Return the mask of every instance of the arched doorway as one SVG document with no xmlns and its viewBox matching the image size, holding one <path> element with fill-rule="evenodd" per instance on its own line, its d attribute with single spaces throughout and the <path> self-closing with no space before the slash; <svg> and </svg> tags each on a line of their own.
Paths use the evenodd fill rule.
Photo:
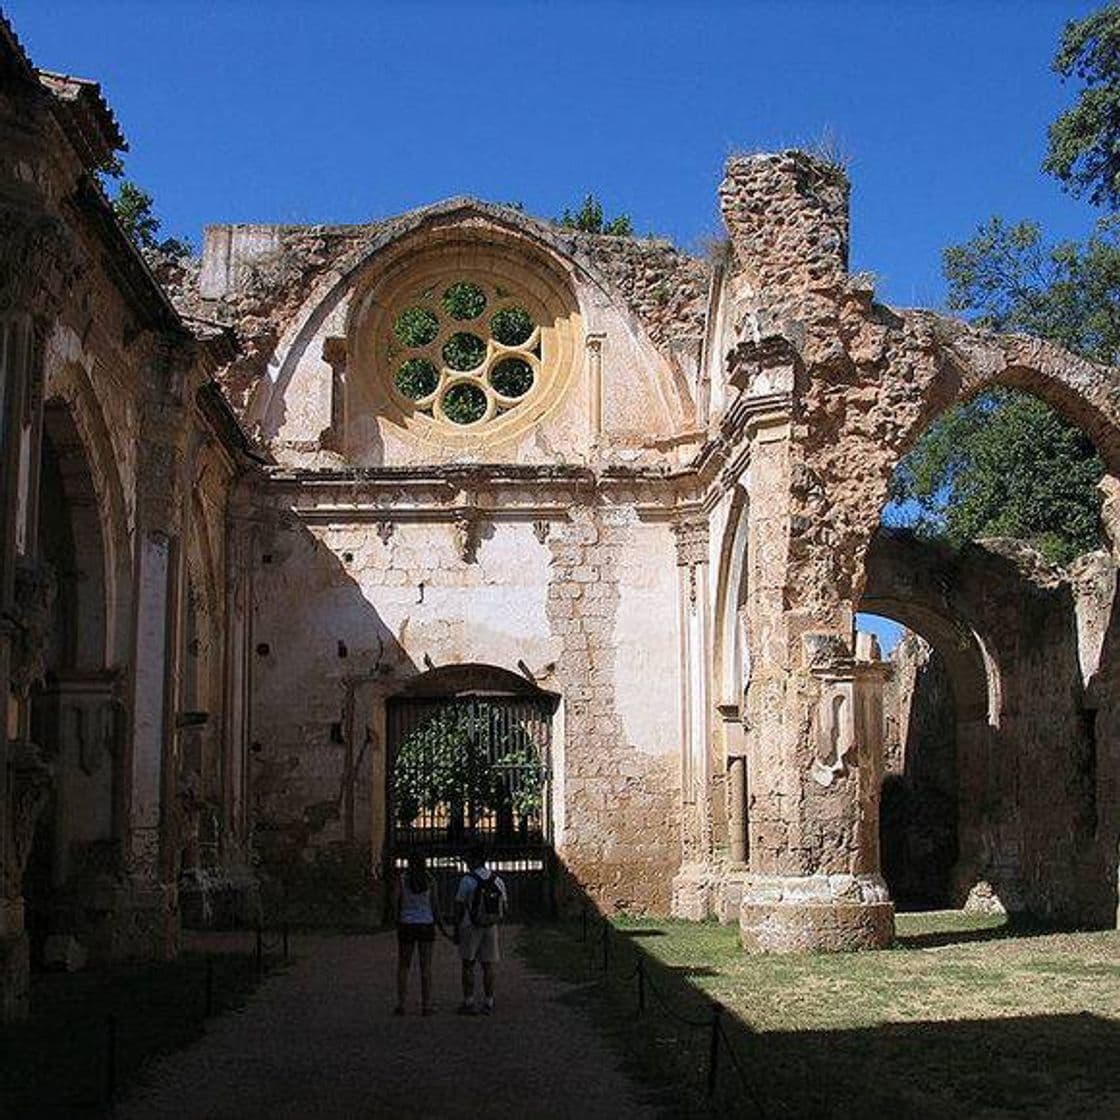
<svg viewBox="0 0 1120 1120">
<path fill-rule="evenodd" d="M 424 673 L 387 703 L 387 873 L 404 865 L 411 852 L 423 852 L 437 870 L 445 913 L 449 913 L 462 854 L 475 843 L 483 844 L 506 883 L 513 913 L 523 916 L 550 912 L 554 905 L 554 865 L 551 823 L 551 769 L 552 721 L 558 698 L 510 672 L 483 665 L 456 665 Z"/>
<path fill-rule="evenodd" d="M 91 939 L 82 907 L 76 901 L 82 887 L 115 870 L 120 858 L 116 838 L 117 750 L 121 721 L 116 675 L 106 667 L 108 624 L 106 551 L 99 503 L 87 454 L 67 404 L 51 399 L 44 408 L 37 551 L 54 584 L 49 635 L 44 658 L 45 675 L 31 693 L 31 734 L 54 770 L 50 798 L 37 823 L 23 884 L 33 965 L 42 965 L 50 934 L 80 936 L 89 948 Z"/>
</svg>

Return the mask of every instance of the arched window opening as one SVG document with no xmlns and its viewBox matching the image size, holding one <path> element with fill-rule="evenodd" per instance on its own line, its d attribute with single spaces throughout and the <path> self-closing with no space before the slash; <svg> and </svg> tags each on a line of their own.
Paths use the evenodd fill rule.
<svg viewBox="0 0 1120 1120">
<path fill-rule="evenodd" d="M 902 910 L 944 909 L 957 905 L 955 874 L 958 856 L 959 775 L 957 753 L 957 707 L 947 665 L 935 647 L 917 633 L 881 615 L 860 614 L 856 622 L 860 632 L 874 635 L 893 670 L 884 690 L 884 771 L 880 807 L 880 855 L 882 872 L 895 903 Z"/>
<path fill-rule="evenodd" d="M 1102 545 L 1100 481 L 1106 469 L 1090 437 L 1039 397 L 1016 389 L 994 386 L 956 405 L 934 420 L 898 465 L 891 480 L 890 498 L 881 517 L 887 528 L 909 528 L 924 538 L 942 541 L 958 548 L 970 541 L 994 536 L 1026 541 L 1051 563 L 1064 564 Z"/>
<path fill-rule="evenodd" d="M 42 678 L 33 688 L 31 698 L 31 737 L 53 766 L 50 800 L 39 815 L 22 883 L 34 967 L 51 965 L 51 936 L 83 935 L 82 916 L 64 901 L 66 889 L 86 866 L 104 862 L 112 844 L 116 738 L 119 730 L 119 703 L 113 695 L 113 678 L 105 665 L 106 639 L 105 552 L 99 503 L 86 450 L 67 404 L 55 399 L 45 404 L 41 459 L 37 554 L 53 590 Z"/>
</svg>

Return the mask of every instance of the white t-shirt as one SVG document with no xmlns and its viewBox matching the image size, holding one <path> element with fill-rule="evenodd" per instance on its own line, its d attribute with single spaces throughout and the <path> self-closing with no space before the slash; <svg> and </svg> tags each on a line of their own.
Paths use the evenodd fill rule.
<svg viewBox="0 0 1120 1120">
<path fill-rule="evenodd" d="M 470 900 L 478 885 L 478 879 L 487 880 L 493 875 L 502 897 L 502 909 L 504 914 L 508 900 L 505 885 L 502 879 L 484 865 L 464 875 L 457 890 L 455 901 L 464 905 L 463 924 L 472 925 L 470 914 Z"/>
<path fill-rule="evenodd" d="M 434 924 L 434 919 L 431 900 L 431 882 L 422 892 L 412 892 L 409 887 L 407 874 L 401 876 L 401 888 L 399 921 L 403 924 Z"/>
</svg>

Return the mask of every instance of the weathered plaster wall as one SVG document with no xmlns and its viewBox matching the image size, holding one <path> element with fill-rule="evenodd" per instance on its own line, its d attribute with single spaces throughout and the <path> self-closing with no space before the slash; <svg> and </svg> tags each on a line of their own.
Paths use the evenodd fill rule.
<svg viewBox="0 0 1120 1120">
<path fill-rule="evenodd" d="M 579 505 L 551 519 L 483 517 L 469 558 L 455 517 L 359 519 L 349 525 L 319 521 L 308 506 L 301 515 L 284 515 L 284 495 L 277 493 L 272 526 L 261 526 L 255 544 L 253 703 L 255 834 L 263 860 L 279 872 L 344 851 L 379 874 L 385 823 L 385 701 L 427 667 L 460 664 L 492 665 L 517 672 L 522 664 L 564 701 L 563 738 L 555 744 L 558 852 L 583 887 L 605 904 L 630 908 L 663 907 L 676 855 L 673 825 L 677 779 L 676 601 L 664 586 L 675 579 L 668 526 L 639 524 L 629 509 Z"/>
</svg>

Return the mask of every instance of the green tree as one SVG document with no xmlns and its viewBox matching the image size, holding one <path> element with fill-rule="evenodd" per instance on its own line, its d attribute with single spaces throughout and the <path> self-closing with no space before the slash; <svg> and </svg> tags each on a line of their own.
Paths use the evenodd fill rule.
<svg viewBox="0 0 1120 1120">
<path fill-rule="evenodd" d="M 1100 496 L 1096 487 L 1105 469 L 1090 440 L 1043 402 L 1026 394 L 996 389 L 952 409 L 936 420 L 898 467 L 893 480 L 886 522 L 910 524 L 924 535 L 944 538 L 956 545 L 984 536 L 1007 536 L 1030 541 L 1050 560 L 1063 563 L 1100 544 Z M 990 218 L 968 242 L 946 249 L 943 262 L 949 307 L 991 330 L 1027 332 L 1054 340 L 1077 353 L 1108 365 L 1120 362 L 1120 216 L 1111 213 L 1098 221 L 1088 240 L 1047 244 L 1037 223 Z M 1065 27 L 1053 68 L 1065 79 L 1076 77 L 1085 84 L 1076 104 L 1051 125 L 1049 153 L 1043 167 L 1072 193 L 1112 212 L 1120 199 L 1120 9 L 1111 6 Z"/>
<path fill-rule="evenodd" d="M 395 754 L 393 778 L 393 793 L 398 823 L 406 828 L 422 813 L 445 809 L 462 827 L 464 815 L 472 809 L 477 813 L 492 812 L 512 826 L 512 814 L 540 817 L 547 774 L 538 749 L 528 732 L 516 723 L 505 720 L 499 707 L 481 701 L 472 709 L 452 706 L 436 711 L 404 738 Z"/>
<path fill-rule="evenodd" d="M 629 215 L 621 214 L 607 221 L 602 204 L 593 194 L 589 193 L 585 197 L 579 209 L 575 211 L 565 208 L 559 222 L 560 226 L 590 233 L 623 236 L 633 236 L 633 227 Z"/>
<path fill-rule="evenodd" d="M 158 237 L 162 222 L 155 216 L 152 196 L 142 189 L 134 182 L 123 177 L 123 164 L 114 156 L 107 161 L 100 173 L 102 186 L 110 195 L 111 206 L 122 229 L 132 242 L 140 249 L 156 249 L 174 256 L 188 256 L 192 254 L 192 246 L 188 240 L 171 237 L 162 239 Z M 109 182 L 116 182 L 116 191 L 109 187 Z"/>
<path fill-rule="evenodd" d="M 1089 439 L 1040 400 L 1028 394 L 1001 389 L 984 394 L 947 412 L 930 428 L 894 473 L 891 494 L 897 510 L 902 503 L 909 507 L 909 522 L 920 535 L 943 539 L 956 547 L 980 537 L 1003 536 L 1027 541 L 1054 563 L 1065 563 L 1100 544 L 1100 501 L 1096 488 L 1105 468 Z"/>
<path fill-rule="evenodd" d="M 1049 127 L 1049 148 L 1043 167 L 1076 197 L 1087 197 L 1090 203 L 1114 211 L 1120 208 L 1120 7 L 1110 5 L 1078 21 L 1071 21 L 1065 26 L 1052 66 L 1065 82 L 1073 78 L 1084 85 L 1074 105 L 1058 117 Z"/>
<path fill-rule="evenodd" d="M 1092 236 L 1084 243 L 1072 241 L 1046 245 L 1038 224 L 1027 221 L 1009 224 L 999 217 L 990 218 L 967 243 L 944 250 L 943 269 L 949 285 L 948 307 L 965 313 L 980 325 L 999 331 L 1021 331 L 1051 339 L 1073 351 L 1105 364 L 1116 364 L 1120 357 L 1120 218 L 1113 216 L 1099 220 Z"/>
</svg>

